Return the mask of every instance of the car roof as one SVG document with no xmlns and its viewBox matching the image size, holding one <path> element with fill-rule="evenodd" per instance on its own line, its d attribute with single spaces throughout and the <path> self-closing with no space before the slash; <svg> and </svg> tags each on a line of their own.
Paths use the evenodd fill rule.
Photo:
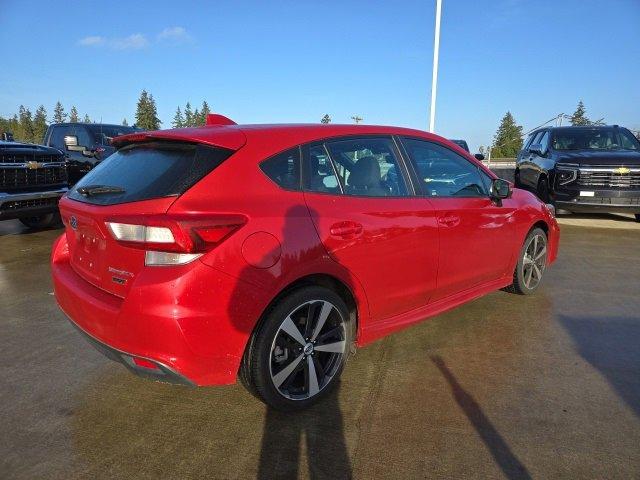
<svg viewBox="0 0 640 480">
<path fill-rule="evenodd" d="M 114 138 L 114 144 L 121 145 L 147 139 L 158 139 L 196 142 L 236 150 L 248 142 L 261 144 L 265 147 L 275 151 L 297 145 L 333 137 L 361 135 L 399 135 L 414 136 L 441 141 L 446 139 L 420 130 L 401 127 L 355 124 L 248 124 L 244 125 L 215 125 L 192 128 L 152 131 L 146 131 Z"/>
</svg>

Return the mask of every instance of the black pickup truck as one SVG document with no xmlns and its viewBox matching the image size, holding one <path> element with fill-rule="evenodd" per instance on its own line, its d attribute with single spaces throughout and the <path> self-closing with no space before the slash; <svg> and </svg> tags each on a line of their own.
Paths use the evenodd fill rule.
<svg viewBox="0 0 640 480">
<path fill-rule="evenodd" d="M 64 152 L 67 163 L 69 185 L 73 185 L 97 164 L 113 153 L 115 149 L 111 144 L 111 138 L 121 135 L 133 133 L 142 130 L 135 127 L 110 124 L 84 123 L 58 123 L 49 125 L 43 140 L 43 144 L 57 149 Z"/>
<path fill-rule="evenodd" d="M 553 203 L 557 208 L 571 212 L 598 212 L 631 213 L 640 221 L 640 143 L 628 129 L 615 125 L 611 126 L 587 126 L 547 127 L 531 132 L 518 156 L 515 173 L 516 186 L 531 190 L 546 203 Z"/>
<path fill-rule="evenodd" d="M 33 144 L 28 144 L 10 141 L 0 141 L 0 220 L 17 219 L 30 228 L 43 228 L 58 222 L 58 209 L 57 205 L 60 198 L 67 190 L 67 175 L 64 154 L 57 149 Z"/>
</svg>

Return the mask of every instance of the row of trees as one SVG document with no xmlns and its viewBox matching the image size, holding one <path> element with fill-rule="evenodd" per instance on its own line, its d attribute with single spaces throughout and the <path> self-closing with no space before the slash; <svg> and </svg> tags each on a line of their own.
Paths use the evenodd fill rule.
<svg viewBox="0 0 640 480">
<path fill-rule="evenodd" d="M 523 127 L 517 124 L 511 112 L 507 112 L 502 119 L 499 126 L 491 148 L 491 156 L 494 158 L 511 158 L 516 157 L 523 144 Z M 561 115 L 557 118 L 568 118 L 572 126 L 578 126 L 591 125 L 601 123 L 591 121 L 586 114 L 586 109 L 582 100 L 580 100 L 574 113 L 570 116 Z"/>
<path fill-rule="evenodd" d="M 18 112 L 11 117 L 7 118 L 0 117 L 0 132 L 11 132 L 15 140 L 20 141 L 37 143 L 42 142 L 49 124 L 47 110 L 41 104 L 34 113 L 27 107 L 20 105 Z M 135 114 L 136 126 L 146 130 L 156 130 L 160 128 L 162 123 L 158 116 L 156 103 L 153 95 L 143 89 L 138 100 Z M 172 123 L 174 128 L 190 127 L 204 125 L 206 121 L 206 115 L 212 112 L 207 102 L 203 101 L 201 108 L 193 111 L 190 103 L 185 104 L 184 115 L 179 107 Z M 72 106 L 68 114 L 59 100 L 53 109 L 53 114 L 49 123 L 80 122 L 90 123 L 92 119 L 86 114 L 82 118 L 76 107 Z M 121 124 L 129 125 L 125 117 Z"/>
<path fill-rule="evenodd" d="M 146 130 L 155 130 L 159 129 L 162 123 L 158 116 L 156 103 L 153 95 L 144 90 L 140 94 L 135 115 L 136 121 L 136 126 Z M 187 102 L 183 110 L 178 106 L 171 124 L 173 128 L 195 127 L 205 125 L 207 115 L 211 113 L 211 109 L 205 99 L 202 104 L 201 108 L 193 110 L 190 102 Z"/>
<path fill-rule="evenodd" d="M 17 113 L 8 118 L 0 117 L 0 132 L 11 132 L 15 140 L 19 141 L 37 143 L 41 142 L 49 125 L 47 111 L 45 107 L 41 104 L 33 114 L 30 108 L 20 105 Z M 62 104 L 58 101 L 53 110 L 53 115 L 51 119 L 51 123 L 76 122 L 91 122 L 89 116 L 85 114 L 82 120 L 76 107 L 72 106 L 70 112 L 66 113 Z"/>
<path fill-rule="evenodd" d="M 187 102 L 184 108 L 184 113 L 178 106 L 172 122 L 173 128 L 196 127 L 205 125 L 207 115 L 211 113 L 211 109 L 206 101 L 203 101 L 200 111 L 197 107 L 193 112 L 190 102 Z"/>
</svg>

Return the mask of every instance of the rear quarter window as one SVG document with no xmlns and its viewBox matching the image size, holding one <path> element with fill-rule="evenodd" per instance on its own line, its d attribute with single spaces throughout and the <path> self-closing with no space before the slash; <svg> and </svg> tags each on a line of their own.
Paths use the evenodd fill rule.
<svg viewBox="0 0 640 480">
<path fill-rule="evenodd" d="M 268 177 L 280 187 L 286 190 L 291 190 L 295 191 L 300 190 L 300 149 L 297 147 L 274 156 L 262 162 L 260 167 L 264 174 Z"/>
<path fill-rule="evenodd" d="M 100 205 L 110 205 L 181 195 L 233 154 L 232 150 L 201 145 L 169 142 L 150 142 L 141 144 L 135 144 L 124 147 L 114 153 L 83 177 L 73 188 L 67 196 L 72 199 L 83 202 Z M 93 187 L 114 187 L 122 192 L 110 193 L 86 194 Z M 79 193 L 84 190 L 85 194 Z"/>
</svg>

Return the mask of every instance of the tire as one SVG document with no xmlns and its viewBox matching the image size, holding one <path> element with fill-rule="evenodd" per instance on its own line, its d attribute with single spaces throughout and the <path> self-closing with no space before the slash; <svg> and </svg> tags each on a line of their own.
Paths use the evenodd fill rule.
<svg viewBox="0 0 640 480">
<path fill-rule="evenodd" d="M 544 177 L 539 180 L 538 184 L 537 193 L 538 198 L 545 203 L 551 203 L 551 199 L 549 193 L 549 189 L 548 180 Z"/>
<path fill-rule="evenodd" d="M 58 213 L 51 213 L 42 215 L 29 217 L 22 217 L 18 220 L 27 227 L 31 229 L 42 229 L 50 227 L 59 223 L 60 221 L 60 217 Z"/>
<path fill-rule="evenodd" d="M 640 224 L 640 214 L 635 214 L 635 218 L 636 222 L 639 222 Z"/>
<path fill-rule="evenodd" d="M 523 188 L 523 187 L 520 180 L 520 174 L 519 169 L 516 169 L 514 173 L 514 186 L 517 188 Z"/>
<path fill-rule="evenodd" d="M 335 387 L 346 362 L 353 336 L 352 327 L 347 306 L 340 296 L 330 289 L 319 286 L 307 286 L 290 292 L 276 302 L 266 313 L 250 340 L 244 355 L 240 373 L 241 381 L 249 391 L 273 409 L 289 412 L 305 409 L 325 396 Z"/>
<path fill-rule="evenodd" d="M 546 263 L 548 251 L 548 240 L 544 231 L 539 228 L 535 228 L 529 232 L 519 253 L 518 262 L 514 271 L 512 284 L 504 289 L 506 291 L 523 295 L 529 295 L 534 293 L 539 287 L 542 282 L 546 268 Z"/>
</svg>

